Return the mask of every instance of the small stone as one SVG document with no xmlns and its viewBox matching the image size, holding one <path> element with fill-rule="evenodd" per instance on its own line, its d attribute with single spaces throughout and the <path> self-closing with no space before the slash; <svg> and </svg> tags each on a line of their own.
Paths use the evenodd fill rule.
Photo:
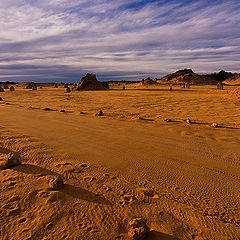
<svg viewBox="0 0 240 240">
<path fill-rule="evenodd" d="M 211 127 L 216 128 L 218 127 L 218 124 L 217 123 L 213 123 L 212 122 Z"/>
<path fill-rule="evenodd" d="M 9 153 L 4 159 L 4 163 L 3 167 L 6 168 L 19 165 L 21 164 L 21 158 L 19 154 L 17 153 Z"/>
<path fill-rule="evenodd" d="M 10 89 L 10 91 L 14 91 L 15 90 L 13 86 L 11 86 Z"/>
<path fill-rule="evenodd" d="M 61 110 L 59 111 L 61 112 L 65 112 L 65 110 L 63 109 Z"/>
<path fill-rule="evenodd" d="M 138 118 L 139 120 L 143 120 L 143 117 L 139 116 Z"/>
<path fill-rule="evenodd" d="M 0 86 L 0 92 L 4 92 L 4 88 Z"/>
<path fill-rule="evenodd" d="M 0 97 L 0 101 L 3 101 L 3 99 L 4 98 Z"/>
<path fill-rule="evenodd" d="M 32 109 L 32 106 L 29 106 L 30 109 Z"/>
<path fill-rule="evenodd" d="M 172 120 L 170 119 L 164 119 L 165 122 L 172 122 Z"/>
<path fill-rule="evenodd" d="M 101 110 L 95 115 L 98 116 L 103 116 L 103 111 Z"/>
<path fill-rule="evenodd" d="M 59 176 L 51 176 L 53 177 L 49 180 L 49 184 L 51 188 L 55 190 L 59 190 L 62 189 L 64 184 L 62 178 Z"/>
<path fill-rule="evenodd" d="M 51 109 L 49 108 L 45 108 L 41 110 L 47 111 L 51 111 Z"/>
<path fill-rule="evenodd" d="M 190 118 L 187 118 L 186 121 L 187 123 L 191 124 L 192 122 Z"/>
<path fill-rule="evenodd" d="M 148 235 L 150 231 L 150 228 L 146 225 L 145 221 L 141 218 L 134 218 L 129 222 L 128 231 L 128 235 L 130 239 L 137 240 L 145 240 Z"/>
</svg>

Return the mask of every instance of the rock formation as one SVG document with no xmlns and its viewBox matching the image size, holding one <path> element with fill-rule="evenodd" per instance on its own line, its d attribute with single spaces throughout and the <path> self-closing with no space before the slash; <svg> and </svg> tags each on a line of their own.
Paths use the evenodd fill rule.
<svg viewBox="0 0 240 240">
<path fill-rule="evenodd" d="M 67 87 L 66 90 L 67 93 L 71 92 L 71 91 L 70 87 Z"/>
<path fill-rule="evenodd" d="M 240 85 L 240 73 L 235 73 L 233 76 L 225 80 L 223 83 L 229 85 Z"/>
<path fill-rule="evenodd" d="M 87 73 L 85 77 L 82 78 L 80 83 L 77 85 L 76 89 L 77 91 L 92 90 L 107 90 L 107 89 L 102 83 L 98 81 L 95 74 L 93 74 Z"/>
</svg>

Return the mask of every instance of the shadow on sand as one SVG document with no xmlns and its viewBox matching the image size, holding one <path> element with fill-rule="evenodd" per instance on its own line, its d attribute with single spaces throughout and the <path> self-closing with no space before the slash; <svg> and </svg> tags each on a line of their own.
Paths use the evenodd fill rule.
<svg viewBox="0 0 240 240">
<path fill-rule="evenodd" d="M 43 176 L 52 175 L 59 175 L 58 173 L 54 172 L 38 166 L 30 164 L 22 164 L 18 166 L 12 168 L 13 170 L 27 174 L 34 174 L 34 175 L 38 174 Z"/>
<path fill-rule="evenodd" d="M 107 200 L 103 197 L 98 194 L 93 193 L 89 191 L 72 185 L 66 184 L 64 184 L 64 188 L 60 190 L 61 192 L 70 196 L 74 198 L 78 198 L 78 199 L 99 204 L 111 205 L 111 202 Z M 38 166 L 29 164 L 21 164 L 21 165 L 13 167 L 12 169 L 19 172 L 27 174 L 31 174 L 35 175 L 37 174 L 42 176 L 46 176 L 59 175 L 58 173 L 54 172 Z M 53 190 L 51 189 L 49 188 L 49 190 Z"/>
<path fill-rule="evenodd" d="M 147 239 L 148 240 L 178 240 L 177 238 L 170 235 L 166 234 L 153 230 L 152 231 L 151 230 Z"/>
<path fill-rule="evenodd" d="M 78 187 L 67 184 L 64 184 L 64 188 L 61 191 L 66 194 L 74 198 L 78 198 L 78 199 L 82 200 L 99 204 L 110 205 L 111 205 L 111 202 L 106 199 L 100 195 Z"/>
</svg>

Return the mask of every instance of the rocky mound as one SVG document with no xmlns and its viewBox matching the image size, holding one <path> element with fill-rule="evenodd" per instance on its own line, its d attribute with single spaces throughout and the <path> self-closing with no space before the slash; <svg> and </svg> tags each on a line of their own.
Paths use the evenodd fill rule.
<svg viewBox="0 0 240 240">
<path fill-rule="evenodd" d="M 214 84 L 213 85 L 217 84 L 217 81 L 207 76 L 195 74 L 192 69 L 184 69 L 176 72 L 163 77 L 163 78 L 157 80 L 158 83 L 165 84 L 183 84 L 188 83 L 196 85 L 204 85 L 202 84 L 210 85 Z"/>
<path fill-rule="evenodd" d="M 80 83 L 77 85 L 76 89 L 77 91 L 92 90 L 107 90 L 107 89 L 102 83 L 98 81 L 95 74 L 93 74 L 87 73 L 85 77 L 82 78 Z"/>
<path fill-rule="evenodd" d="M 229 92 L 227 96 L 231 98 L 231 99 L 235 99 L 236 101 L 236 99 L 240 100 L 240 87 L 238 87 L 233 90 Z"/>
<path fill-rule="evenodd" d="M 239 73 L 235 73 L 234 75 L 223 82 L 224 84 L 231 85 L 240 85 L 240 73 L 238 74 Z"/>
<path fill-rule="evenodd" d="M 142 84 L 144 85 L 148 85 L 157 84 L 157 79 L 152 80 L 149 76 L 148 78 L 142 80 Z"/>
</svg>

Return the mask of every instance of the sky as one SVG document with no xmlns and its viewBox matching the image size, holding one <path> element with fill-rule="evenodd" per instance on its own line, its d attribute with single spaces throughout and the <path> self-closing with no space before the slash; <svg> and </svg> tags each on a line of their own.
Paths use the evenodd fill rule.
<svg viewBox="0 0 240 240">
<path fill-rule="evenodd" d="M 91 0 L 0 0 L 0 81 L 77 82 L 88 72 L 95 73 L 100 81 L 111 80 L 140 80 L 147 77 L 160 77 L 184 68 L 192 68 L 194 72 L 201 74 L 215 72 L 222 70 L 240 72 L 240 0 L 160 0 L 156 1 L 152 0 Z"/>
</svg>

